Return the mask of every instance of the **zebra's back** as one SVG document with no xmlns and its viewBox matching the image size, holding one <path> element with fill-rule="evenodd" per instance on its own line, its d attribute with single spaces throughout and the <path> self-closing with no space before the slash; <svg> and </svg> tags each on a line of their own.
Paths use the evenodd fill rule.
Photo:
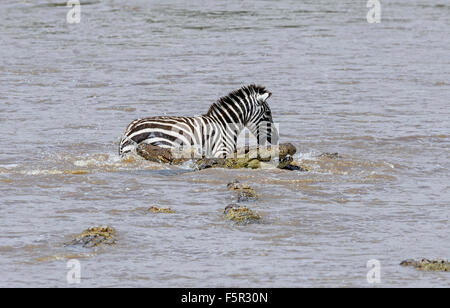
<svg viewBox="0 0 450 308">
<path fill-rule="evenodd" d="M 207 120 L 200 117 L 182 117 L 160 116 L 158 117 L 153 117 L 138 119 L 130 123 L 121 139 L 119 149 L 119 154 L 122 155 L 132 151 L 141 143 L 146 143 L 165 148 L 171 149 L 180 147 L 193 146 L 198 144 L 202 145 L 202 128 Z"/>
</svg>

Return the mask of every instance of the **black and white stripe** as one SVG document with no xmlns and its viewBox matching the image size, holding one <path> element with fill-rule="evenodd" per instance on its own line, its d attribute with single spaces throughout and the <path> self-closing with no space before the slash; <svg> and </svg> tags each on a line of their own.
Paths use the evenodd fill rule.
<svg viewBox="0 0 450 308">
<path fill-rule="evenodd" d="M 196 154 L 205 157 L 227 157 L 234 153 L 236 149 L 237 137 L 246 126 L 252 134 L 256 136 L 259 144 L 266 141 L 272 144 L 278 139 L 278 133 L 273 125 L 272 114 L 266 100 L 272 95 L 263 86 L 250 85 L 241 88 L 220 99 L 210 107 L 206 114 L 194 117 L 161 116 L 138 119 L 130 123 L 120 141 L 119 154 L 122 155 L 135 150 L 136 146 L 141 143 L 147 143 L 164 148 L 177 149 L 194 149 Z"/>
</svg>

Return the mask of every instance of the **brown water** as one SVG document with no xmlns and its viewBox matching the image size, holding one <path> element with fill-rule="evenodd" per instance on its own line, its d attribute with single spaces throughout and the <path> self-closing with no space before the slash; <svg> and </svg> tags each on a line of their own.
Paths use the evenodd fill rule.
<svg viewBox="0 0 450 308">
<path fill-rule="evenodd" d="M 82 1 L 81 24 L 67 24 L 65 2 L 2 0 L 0 10 L 0 164 L 0 286 L 66 286 L 67 260 L 76 257 L 81 263 L 81 286 L 220 287 L 252 286 L 277 287 L 374 286 L 366 281 L 367 261 L 375 258 L 381 262 L 381 283 L 375 286 L 450 286 L 449 273 L 426 273 L 399 266 L 401 260 L 412 258 L 450 258 L 449 224 L 450 70 L 450 6 L 448 1 L 382 1 L 382 19 L 380 24 L 368 24 L 366 1 L 189 1 L 189 5 L 181 1 Z M 186 167 L 169 167 L 138 160 L 121 161 L 117 154 L 118 140 L 131 119 L 154 115 L 202 115 L 219 96 L 252 82 L 265 85 L 274 93 L 270 101 L 275 122 L 280 123 L 281 142 L 291 142 L 299 149 L 295 159 L 312 167 L 309 172 L 274 170 L 206 170 L 194 173 Z M 223 209 L 233 200 L 225 185 L 236 178 L 253 186 L 261 196 L 258 201 L 245 204 L 263 216 L 263 223 L 238 226 L 222 218 Z M 92 250 L 63 247 L 63 243 L 92 224 L 115 226 L 120 238 L 116 246 Z M 154 205 L 173 208 L 176 214 L 141 214 L 134 209 Z M 340 152 L 340 159 L 317 158 L 321 152 Z"/>
</svg>

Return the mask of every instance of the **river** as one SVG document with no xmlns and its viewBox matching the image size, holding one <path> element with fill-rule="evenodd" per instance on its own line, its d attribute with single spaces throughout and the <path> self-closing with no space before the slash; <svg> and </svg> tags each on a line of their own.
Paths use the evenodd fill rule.
<svg viewBox="0 0 450 308">
<path fill-rule="evenodd" d="M 448 1 L 382 1 L 381 23 L 368 23 L 366 1 L 234 1 L 137 1 L 81 1 L 80 23 L 68 24 L 66 16 L 70 9 L 64 1 L 22 1 L 4 0 L 0 2 L 0 263 L 0 286 L 26 287 L 33 286 L 67 287 L 68 259 L 78 259 L 81 266 L 81 287 L 395 287 L 449 287 L 449 273 L 429 273 L 399 266 L 403 259 L 450 258 L 449 224 L 450 110 L 450 6 Z M 123 161 L 118 155 L 118 142 L 127 125 L 136 118 L 158 115 L 200 115 L 221 96 L 250 83 L 265 85 L 273 94 L 269 101 L 274 119 L 279 125 L 281 142 L 292 142 L 297 148 L 296 161 L 312 166 L 308 173 L 275 169 L 239 170 L 211 169 L 194 172 L 188 168 L 156 164 L 137 159 Z M 261 214 L 263 222 L 239 226 L 223 218 L 223 209 L 233 201 L 226 184 L 236 179 L 255 188 L 260 199 L 243 204 Z M 112 225 L 118 232 L 118 244 L 92 249 L 66 248 L 63 244 L 86 228 L 98 225 Z M 377 259 L 381 275 L 379 283 L 369 283 L 367 261 Z M 142 214 L 138 209 L 153 206 L 173 208 L 174 214 Z M 339 159 L 318 157 L 322 152 L 339 152 Z"/>
</svg>

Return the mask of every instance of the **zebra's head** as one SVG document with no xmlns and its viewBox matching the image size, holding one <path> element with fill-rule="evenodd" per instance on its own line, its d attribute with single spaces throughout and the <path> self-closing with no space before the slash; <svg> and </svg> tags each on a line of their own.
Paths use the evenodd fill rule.
<svg viewBox="0 0 450 308">
<path fill-rule="evenodd" d="M 271 144 L 278 144 L 278 132 L 273 123 L 272 114 L 267 101 L 270 98 L 271 94 L 265 87 L 252 84 L 238 89 L 223 97 L 213 104 L 205 115 L 214 118 L 217 122 L 232 128 L 234 137 L 236 137 L 246 126 L 252 134 L 256 137 L 259 145 L 264 145 L 266 141 Z"/>
<path fill-rule="evenodd" d="M 272 93 L 262 86 L 251 85 L 242 89 L 250 95 L 248 95 L 249 113 L 245 125 L 257 139 L 259 144 L 264 144 L 266 140 L 271 144 L 276 144 L 278 141 L 278 132 L 274 124 L 270 107 L 267 102 Z"/>
</svg>

